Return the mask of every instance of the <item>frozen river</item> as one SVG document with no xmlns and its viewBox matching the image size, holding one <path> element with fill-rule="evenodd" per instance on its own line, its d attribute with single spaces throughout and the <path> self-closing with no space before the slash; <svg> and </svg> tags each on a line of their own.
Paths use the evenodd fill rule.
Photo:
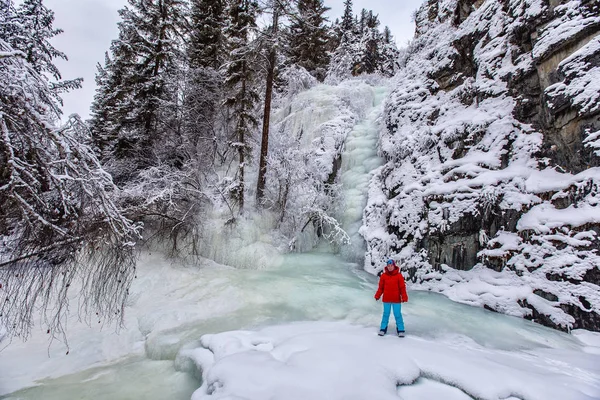
<svg viewBox="0 0 600 400">
<path fill-rule="evenodd" d="M 206 388 L 196 393 L 196 398 L 323 398 L 365 398 L 367 392 L 416 400 L 425 393 L 444 393 L 451 398 L 472 398 L 464 392 L 486 399 L 504 393 L 527 399 L 600 399 L 600 350 L 597 336 L 584 332 L 569 335 L 523 320 L 452 302 L 441 295 L 423 292 L 410 292 L 410 302 L 403 307 L 408 336 L 402 339 L 391 336 L 376 337 L 381 305 L 372 299 L 377 279 L 356 266 L 326 252 L 285 256 L 283 264 L 270 270 L 239 270 L 210 264 L 201 269 L 172 266 L 157 255 L 145 255 L 140 263 L 144 276 L 136 281 L 127 320 L 127 329 L 119 334 L 74 322 L 70 327 L 70 350 L 69 355 L 59 343 L 54 343 L 49 350 L 46 336 L 39 332 L 27 343 L 13 343 L 0 354 L 0 389 L 6 394 L 25 386 L 38 385 L 8 395 L 3 399 L 189 399 L 204 381 Z M 348 397 L 350 391 L 359 389 L 356 397 Z M 341 378 L 340 374 L 354 377 L 349 381 Z M 297 379 L 306 383 L 296 387 Z M 561 392 L 561 397 L 547 396 Z"/>
</svg>

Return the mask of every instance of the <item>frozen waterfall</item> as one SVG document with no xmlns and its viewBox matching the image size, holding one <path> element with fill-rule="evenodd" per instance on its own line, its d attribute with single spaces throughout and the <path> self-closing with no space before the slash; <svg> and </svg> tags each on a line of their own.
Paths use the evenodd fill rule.
<svg viewBox="0 0 600 400">
<path fill-rule="evenodd" d="M 342 155 L 341 182 L 343 190 L 343 203 L 341 219 L 343 228 L 350 235 L 350 244 L 342 248 L 342 254 L 348 259 L 358 263 L 362 263 L 366 246 L 359 230 L 362 224 L 363 211 L 367 202 L 368 187 L 374 170 L 383 164 L 383 160 L 378 156 L 377 147 L 379 132 L 379 118 L 382 112 L 383 104 L 387 91 L 385 87 L 379 87 L 373 89 L 373 107 L 368 113 L 365 120 L 355 126 L 345 140 L 345 150 Z"/>
</svg>

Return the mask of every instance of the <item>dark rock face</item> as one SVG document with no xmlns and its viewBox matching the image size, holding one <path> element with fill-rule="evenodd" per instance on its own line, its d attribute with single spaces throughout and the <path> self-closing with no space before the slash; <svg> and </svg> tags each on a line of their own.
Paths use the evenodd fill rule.
<svg viewBox="0 0 600 400">
<path fill-rule="evenodd" d="M 532 292 L 535 294 L 549 301 L 554 302 L 558 301 L 560 299 L 555 295 L 551 293 L 547 292 L 546 292 L 540 289 L 536 289 Z"/>
<path fill-rule="evenodd" d="M 430 236 L 426 243 L 425 247 L 428 251 L 430 261 L 434 269 L 439 269 L 441 264 L 450 265 L 457 270 L 470 270 L 477 262 L 477 253 L 479 249 L 476 233 L 470 234 L 453 231 L 453 233 L 445 236 Z"/>
<path fill-rule="evenodd" d="M 501 210 L 497 204 L 492 207 L 477 210 L 476 215 L 469 214 L 449 226 L 447 230 L 442 232 L 431 232 L 420 246 L 427 249 L 431 265 L 437 269 L 442 263 L 458 270 L 469 270 L 480 261 L 478 254 L 483 248 L 479 236 L 481 231 L 489 232 L 490 237 L 495 236 L 500 230 L 515 231 L 517 222 L 522 214 L 513 210 Z M 504 263 L 497 259 L 492 259 L 487 260 L 487 266 L 499 272 L 504 267 Z"/>
<path fill-rule="evenodd" d="M 468 272 L 477 264 L 518 280 L 531 289 L 510 307 L 505 303 L 485 303 L 486 308 L 522 316 L 559 329 L 582 328 L 600 331 L 600 241 L 600 219 L 593 217 L 600 202 L 600 154 L 600 84 L 593 79 L 600 76 L 600 2 L 591 0 L 564 1 L 554 0 L 463 0 L 445 1 L 429 0 L 416 15 L 417 37 L 409 51 L 406 75 L 390 98 L 385 119 L 387 132 L 382 135 L 382 150 L 390 162 L 375 179 L 388 202 L 370 201 L 365 214 L 365 227 L 384 228 L 388 236 L 366 235 L 369 249 L 364 267 L 369 271 L 378 270 L 381 254 L 401 254 L 410 261 L 409 278 L 420 287 L 443 292 L 443 276 L 449 269 Z M 557 311 L 547 312 L 548 305 Z"/>
<path fill-rule="evenodd" d="M 467 78 L 474 77 L 477 70 L 475 62 L 473 58 L 473 50 L 478 40 L 472 35 L 467 35 L 455 41 L 452 45 L 456 52 L 452 53 L 451 64 L 446 68 L 439 69 L 432 72 L 428 77 L 436 81 L 440 89 L 446 91 L 451 90 L 464 83 Z"/>
<path fill-rule="evenodd" d="M 592 166 L 597 166 L 599 160 L 590 148 L 586 148 L 583 144 L 588 132 L 594 132 L 600 129 L 600 103 L 593 107 L 584 107 L 574 99 L 574 91 L 564 90 L 571 86 L 577 88 L 578 81 L 594 66 L 600 65 L 600 49 L 588 52 L 571 60 L 570 56 L 596 38 L 600 32 L 600 19 L 594 17 L 600 15 L 600 2 L 586 0 L 581 2 L 578 11 L 581 18 L 581 28 L 562 40 L 557 40 L 537 55 L 535 75 L 538 79 L 541 91 L 545 91 L 538 100 L 540 113 L 528 119 L 540 126 L 544 134 L 544 149 L 540 155 L 549 157 L 554 164 L 574 173 L 580 172 Z M 556 18 L 565 17 L 565 13 L 554 8 L 555 14 L 550 16 Z M 552 19 L 545 24 L 552 25 Z"/>
</svg>

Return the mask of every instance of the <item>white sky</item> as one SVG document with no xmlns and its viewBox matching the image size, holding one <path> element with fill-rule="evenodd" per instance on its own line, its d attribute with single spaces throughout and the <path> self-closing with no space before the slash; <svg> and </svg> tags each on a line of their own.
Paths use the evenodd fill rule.
<svg viewBox="0 0 600 400">
<path fill-rule="evenodd" d="M 83 88 L 63 96 L 65 104 L 64 109 L 65 116 L 78 112 L 85 120 L 89 115 L 89 107 L 94 97 L 96 64 L 104 61 L 104 52 L 108 50 L 111 42 L 118 35 L 117 24 L 119 17 L 117 11 L 126 4 L 126 0 L 45 0 L 45 4 L 56 13 L 55 27 L 66 31 L 55 38 L 54 45 L 60 50 L 66 53 L 69 58 L 68 62 L 56 62 L 65 80 L 80 77 L 84 78 Z M 389 26 L 400 47 L 404 46 L 412 37 L 414 32 L 414 25 L 411 21 L 412 12 L 417 9 L 424 0 L 353 0 L 354 13 L 358 14 L 362 8 L 372 9 L 379 16 L 382 26 Z M 332 9 L 329 13 L 331 22 L 343 14 L 343 0 L 325 0 L 325 4 Z"/>
</svg>

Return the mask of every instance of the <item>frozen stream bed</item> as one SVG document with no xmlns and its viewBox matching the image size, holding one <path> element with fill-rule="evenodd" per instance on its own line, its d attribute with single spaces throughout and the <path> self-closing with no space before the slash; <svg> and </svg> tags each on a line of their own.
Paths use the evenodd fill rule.
<svg viewBox="0 0 600 400">
<path fill-rule="evenodd" d="M 598 335 L 583 331 L 569 335 L 523 320 L 452 302 L 441 295 L 424 292 L 410 292 L 410 302 L 403 308 L 408 335 L 404 340 L 391 335 L 381 338 L 376 335 L 381 305 L 373 300 L 376 278 L 328 253 L 286 255 L 282 264 L 269 270 L 240 270 L 208 263 L 202 269 L 170 265 L 159 254 L 144 255 L 140 263 L 141 277 L 135 281 L 125 330 L 116 335 L 113 330 L 73 322 L 70 327 L 70 353 L 56 341 L 49 348 L 47 335 L 37 331 L 27 343 L 14 342 L 0 353 L 0 389 L 4 399 L 193 399 L 216 398 L 275 399 L 425 399 L 434 398 L 457 399 L 600 399 L 600 341 Z"/>
</svg>

